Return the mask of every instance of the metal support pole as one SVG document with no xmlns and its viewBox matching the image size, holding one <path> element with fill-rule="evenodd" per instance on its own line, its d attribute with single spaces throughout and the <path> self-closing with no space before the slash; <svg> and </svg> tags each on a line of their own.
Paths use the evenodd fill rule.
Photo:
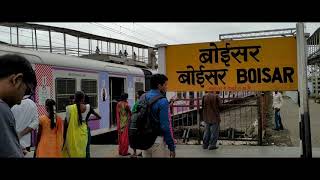
<svg viewBox="0 0 320 180">
<path fill-rule="evenodd" d="M 90 38 L 90 54 L 92 54 L 92 40 Z"/>
<path fill-rule="evenodd" d="M 63 33 L 64 41 L 64 48 L 65 56 L 67 54 L 66 51 L 66 35 L 67 34 Z"/>
<path fill-rule="evenodd" d="M 34 29 L 35 31 L 35 42 L 36 50 L 38 50 L 37 41 L 37 33 L 36 29 Z"/>
<path fill-rule="evenodd" d="M 80 50 L 79 45 L 79 35 L 77 38 L 78 51 L 78 57 L 80 55 L 79 48 Z"/>
<path fill-rule="evenodd" d="M 300 124 L 299 122 L 300 128 L 300 143 L 302 146 L 302 153 L 301 157 L 306 158 L 312 158 L 311 134 L 310 127 L 310 122 L 309 107 L 307 91 L 307 74 L 306 69 L 307 65 L 306 56 L 306 41 L 304 31 L 304 24 L 302 23 L 297 23 L 296 27 L 297 29 L 297 51 L 298 59 L 297 57 L 298 63 L 299 81 L 300 109 L 299 107 L 300 113 Z"/>
<path fill-rule="evenodd" d="M 258 135 L 259 139 L 258 141 L 260 146 L 262 146 L 263 140 L 263 132 L 262 134 L 263 129 L 263 125 L 264 109 L 264 104 L 263 97 L 264 99 L 264 95 L 263 91 L 262 94 L 260 91 L 259 95 L 260 103 L 259 102 L 260 110 L 260 115 L 258 125 Z"/>
<path fill-rule="evenodd" d="M 142 49 L 142 58 L 143 62 L 145 62 L 144 59 L 144 49 Z"/>
<path fill-rule="evenodd" d="M 261 106 L 262 102 L 261 104 L 261 92 L 259 92 L 261 91 L 257 92 L 257 104 L 258 120 L 258 145 L 261 146 L 262 144 L 262 138 L 261 134 L 263 133 L 260 134 L 261 129 L 260 129 L 262 117 L 262 112 L 261 108 L 262 110 Z"/>
<path fill-rule="evenodd" d="M 316 51 L 315 44 L 316 46 L 316 41 L 315 43 L 316 39 L 316 36 L 313 36 L 312 39 L 313 40 L 312 43 L 312 49 L 313 49 L 312 53 Z"/>
<path fill-rule="evenodd" d="M 318 45 L 318 49 L 320 49 L 320 41 L 319 43 L 320 39 L 320 32 L 318 32 L 317 37 L 319 38 Z"/>
<path fill-rule="evenodd" d="M 10 45 L 12 45 L 12 28 L 10 26 Z"/>
<path fill-rule="evenodd" d="M 102 40 L 101 42 L 100 40 L 101 44 L 101 55 L 103 51 L 102 43 L 103 44 Z"/>
<path fill-rule="evenodd" d="M 90 39 L 88 39 L 88 51 L 89 53 L 87 54 L 90 54 Z"/>
<path fill-rule="evenodd" d="M 197 100 L 197 120 L 198 134 L 198 144 L 201 144 L 201 138 L 200 123 L 200 102 L 198 97 Z"/>
<path fill-rule="evenodd" d="M 225 91 L 222 91 L 222 96 L 223 94 L 222 100 L 223 105 L 224 104 L 225 96 Z"/>
<path fill-rule="evenodd" d="M 19 48 L 19 30 L 17 26 L 17 45 Z"/>
<path fill-rule="evenodd" d="M 32 47 L 34 50 L 34 45 L 33 34 L 33 30 L 31 28 L 32 36 Z"/>
<path fill-rule="evenodd" d="M 108 52 L 109 45 L 107 41 L 106 44 L 106 54 L 108 54 L 109 50 Z"/>
<path fill-rule="evenodd" d="M 263 104 L 262 108 L 263 108 L 262 128 L 262 132 L 264 132 L 266 130 L 267 120 L 267 113 L 268 111 L 267 106 L 268 108 L 267 101 L 267 92 L 263 92 L 263 95 L 262 100 Z"/>
<path fill-rule="evenodd" d="M 144 62 L 143 49 L 142 47 L 141 52 L 141 54 L 142 60 L 140 61 Z"/>
<path fill-rule="evenodd" d="M 132 59 L 136 60 L 134 58 L 134 49 L 132 45 Z"/>
<path fill-rule="evenodd" d="M 52 53 L 52 48 L 51 35 L 51 30 L 49 30 L 49 43 L 50 49 L 50 53 Z"/>
</svg>

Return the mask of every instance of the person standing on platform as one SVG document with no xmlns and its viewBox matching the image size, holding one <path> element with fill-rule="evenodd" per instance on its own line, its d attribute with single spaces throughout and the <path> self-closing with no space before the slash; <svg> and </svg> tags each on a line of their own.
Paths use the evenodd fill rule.
<svg viewBox="0 0 320 180">
<path fill-rule="evenodd" d="M 75 95 L 75 104 L 67 106 L 66 109 L 66 127 L 64 128 L 66 133 L 65 134 L 65 138 L 63 150 L 63 156 L 66 157 L 71 157 L 84 158 L 87 156 L 86 149 L 88 141 L 88 132 L 87 123 L 85 122 L 85 118 L 84 113 L 86 115 L 89 111 L 90 110 L 85 104 L 85 95 L 82 91 L 78 91 Z"/>
<path fill-rule="evenodd" d="M 119 155 L 124 156 L 130 155 L 130 153 L 128 153 L 129 146 L 128 127 L 129 122 L 131 115 L 131 111 L 129 105 L 127 101 L 128 97 L 128 95 L 129 94 L 126 93 L 122 94 L 120 100 L 117 104 L 116 109 L 117 129 L 118 133 Z"/>
<path fill-rule="evenodd" d="M 220 111 L 222 107 L 222 103 L 220 98 L 219 96 L 219 92 L 215 92 L 217 93 L 215 94 L 212 92 L 207 92 L 203 97 L 202 101 L 203 113 L 203 119 L 205 123 L 205 129 L 203 139 L 203 149 L 206 149 L 213 150 L 218 148 L 217 143 L 217 142 L 219 135 L 220 124 L 221 120 L 220 115 Z"/>
<path fill-rule="evenodd" d="M 282 130 L 284 129 L 283 126 L 280 113 L 280 109 L 283 103 L 283 99 L 281 93 L 277 91 L 276 90 L 273 94 L 273 104 L 272 106 L 275 112 L 275 128 L 272 130 L 280 131 L 278 130 Z"/>
<path fill-rule="evenodd" d="M 136 101 L 134 105 L 133 104 L 132 113 L 133 113 L 137 111 L 138 102 L 140 98 L 145 92 L 141 90 L 139 90 L 136 95 Z M 136 149 L 133 149 L 134 153 L 133 151 L 133 157 L 136 157 L 137 155 Z M 137 156 L 142 156 L 142 153 L 141 153 Z"/>
<path fill-rule="evenodd" d="M 159 99 L 151 106 L 151 114 L 154 118 L 159 120 L 160 124 L 159 131 L 160 133 L 156 139 L 153 145 L 148 149 L 143 151 L 143 157 L 147 158 L 156 157 L 165 157 L 169 155 L 172 159 L 176 156 L 174 139 L 172 135 L 170 127 L 169 112 L 169 103 L 165 96 L 167 89 L 167 83 L 168 79 L 165 75 L 161 74 L 152 75 L 150 80 L 151 90 L 146 93 L 139 99 L 144 98 L 149 102 L 153 100 L 154 98 L 163 96 L 164 97 Z M 166 144 L 168 147 L 169 151 L 166 150 Z"/>
<path fill-rule="evenodd" d="M 124 56 L 127 57 L 128 55 L 127 51 L 125 49 L 124 54 Z"/>
<path fill-rule="evenodd" d="M 20 144 L 24 150 L 30 152 L 31 144 L 31 134 L 32 132 L 37 130 L 39 125 L 39 117 L 36 104 L 30 99 L 26 96 L 25 96 L 20 105 L 16 105 L 11 108 L 11 110 L 15 118 L 16 122 L 16 131 L 18 132 L 18 136 L 20 141 Z"/>
<path fill-rule="evenodd" d="M 40 124 L 38 132 L 38 139 L 37 143 L 38 143 L 36 151 L 36 157 L 45 158 L 60 158 L 62 157 L 63 135 L 63 122 L 61 118 L 56 114 L 55 109 L 55 105 L 56 105 L 55 101 L 51 99 L 47 99 L 45 103 L 47 113 L 44 115 L 40 116 Z"/>
<path fill-rule="evenodd" d="M 19 141 L 19 137 L 16 131 L 16 122 L 13 114 L 10 108 L 11 108 L 16 104 L 20 104 L 24 96 L 27 95 L 33 94 L 35 88 L 37 84 L 35 73 L 29 61 L 25 58 L 19 55 L 11 54 L 7 54 L 0 57 L 0 157 L 21 158 L 28 152 L 22 150 Z"/>
</svg>

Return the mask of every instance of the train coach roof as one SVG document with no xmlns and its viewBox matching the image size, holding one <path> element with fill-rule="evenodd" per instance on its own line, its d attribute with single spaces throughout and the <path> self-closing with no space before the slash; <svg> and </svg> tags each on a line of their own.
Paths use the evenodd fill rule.
<svg viewBox="0 0 320 180">
<path fill-rule="evenodd" d="M 0 55 L 7 53 L 13 53 L 22 55 L 26 57 L 32 63 L 36 63 L 45 64 L 64 67 L 68 67 L 85 69 L 99 71 L 105 71 L 114 73 L 129 74 L 138 75 L 143 76 L 144 74 L 142 70 L 136 67 L 117 64 L 88 59 L 73 56 L 69 56 L 38 51 L 21 48 L 13 47 L 5 45 L 0 45 Z"/>
</svg>

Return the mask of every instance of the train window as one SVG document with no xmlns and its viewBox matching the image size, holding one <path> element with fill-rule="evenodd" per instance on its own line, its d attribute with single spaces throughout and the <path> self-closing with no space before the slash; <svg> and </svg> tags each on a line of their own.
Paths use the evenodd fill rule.
<svg viewBox="0 0 320 180">
<path fill-rule="evenodd" d="M 88 94 L 90 104 L 94 107 L 92 108 L 97 108 L 97 99 L 98 95 L 97 90 L 97 80 L 89 79 L 81 79 L 81 89 L 87 96 Z"/>
<path fill-rule="evenodd" d="M 143 91 L 144 89 L 144 84 L 141 82 L 135 82 L 135 91 L 137 92 L 141 90 Z"/>
<path fill-rule="evenodd" d="M 71 78 L 58 78 L 55 80 L 56 94 L 56 111 L 59 112 L 63 112 L 65 111 L 65 107 L 69 104 L 69 100 L 70 96 L 75 94 L 76 88 L 76 80 Z"/>
<path fill-rule="evenodd" d="M 135 82 L 135 92 L 134 97 L 136 100 L 137 96 L 136 98 L 138 91 L 144 91 L 144 84 L 141 82 Z"/>
</svg>

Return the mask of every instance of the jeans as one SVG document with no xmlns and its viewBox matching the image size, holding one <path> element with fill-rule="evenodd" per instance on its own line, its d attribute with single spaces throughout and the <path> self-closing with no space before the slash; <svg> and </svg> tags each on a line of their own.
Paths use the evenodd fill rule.
<svg viewBox="0 0 320 180">
<path fill-rule="evenodd" d="M 211 123 L 213 124 L 206 123 L 205 128 L 203 139 L 203 147 L 216 147 L 217 142 L 219 135 L 219 123 Z"/>
<path fill-rule="evenodd" d="M 274 128 L 279 129 L 283 129 L 283 126 L 281 121 L 280 110 L 275 110 L 275 125 L 276 127 Z"/>
</svg>

